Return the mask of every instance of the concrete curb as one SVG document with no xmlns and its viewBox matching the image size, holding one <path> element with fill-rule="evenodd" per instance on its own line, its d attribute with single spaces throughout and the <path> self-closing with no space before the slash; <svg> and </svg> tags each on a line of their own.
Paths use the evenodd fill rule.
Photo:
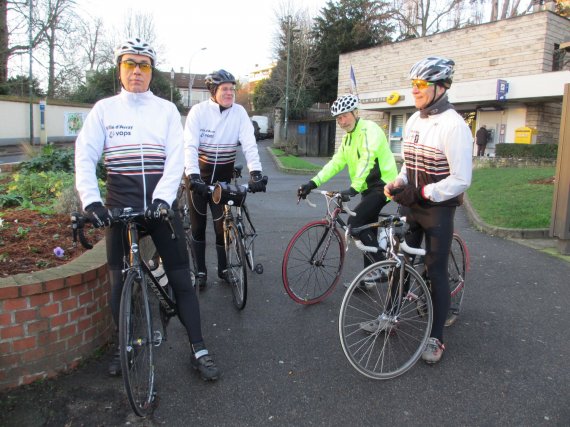
<svg viewBox="0 0 570 427">
<path fill-rule="evenodd" d="M 466 193 L 464 195 L 464 207 L 470 222 L 475 228 L 490 235 L 507 238 L 524 239 L 549 239 L 549 229 L 519 229 L 499 227 L 489 225 L 482 220 L 472 206 Z"/>
<path fill-rule="evenodd" d="M 316 173 L 313 171 L 303 170 L 285 167 L 280 160 L 273 152 L 270 147 L 266 147 L 266 149 L 270 156 L 273 160 L 279 170 L 283 172 L 292 174 L 301 175 L 313 175 Z"/>
</svg>

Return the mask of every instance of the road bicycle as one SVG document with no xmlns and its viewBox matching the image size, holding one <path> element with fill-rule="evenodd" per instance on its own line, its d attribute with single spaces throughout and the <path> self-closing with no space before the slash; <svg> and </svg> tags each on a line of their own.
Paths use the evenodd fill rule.
<svg viewBox="0 0 570 427">
<path fill-rule="evenodd" d="M 130 208 L 112 210 L 112 226 L 119 225 L 124 227 L 126 239 L 130 249 L 129 254 L 124 259 L 125 266 L 123 270 L 124 282 L 121 298 L 119 320 L 119 349 L 123 381 L 130 405 L 137 416 L 144 417 L 152 412 L 156 396 L 155 381 L 154 347 L 158 347 L 163 341 L 167 340 L 167 328 L 170 318 L 177 315 L 177 306 L 171 287 L 166 283 L 162 284 L 153 274 L 149 261 L 141 253 L 141 237 L 146 232 L 140 222 L 144 217 L 144 212 L 138 212 Z M 88 250 L 93 247 L 85 237 L 83 230 L 85 225 L 89 220 L 75 211 L 71 216 L 74 243 L 78 240 Z M 177 238 L 172 225 L 169 220 L 174 214 L 171 210 L 164 209 L 161 214 L 168 223 L 172 232 L 172 239 Z M 157 313 L 161 323 L 161 329 L 156 322 Z"/>
<path fill-rule="evenodd" d="M 333 292 L 341 277 L 348 238 L 348 226 L 340 215 L 344 213 L 354 216 L 354 212 L 349 208 L 339 192 L 319 190 L 313 192 L 325 196 L 327 210 L 324 218 L 307 223 L 296 232 L 287 246 L 282 261 L 282 281 L 288 295 L 297 303 L 307 305 L 319 303 L 326 298 Z M 376 262 L 370 253 L 364 252 L 371 262 Z M 306 202 L 312 207 L 316 206 L 307 197 Z"/>
<path fill-rule="evenodd" d="M 389 239 L 388 259 L 371 265 L 360 272 L 351 283 L 343 298 L 339 315 L 339 336 L 344 353 L 350 363 L 358 372 L 372 379 L 391 379 L 403 374 L 415 364 L 422 354 L 430 335 L 433 318 L 433 308 L 430 293 L 430 281 L 423 265 L 424 249 L 408 247 L 404 239 L 409 226 L 404 217 L 393 215 L 377 223 L 361 227 L 386 227 Z M 448 270 L 452 303 L 448 316 L 448 325 L 453 323 L 460 311 L 465 285 L 465 275 L 468 268 L 468 252 L 465 243 L 458 235 L 454 233 L 448 264 Z M 380 278 L 380 271 L 382 279 L 376 281 L 374 287 L 362 286 L 362 283 L 369 274 Z M 375 251 L 377 248 L 361 246 L 360 250 Z"/>
<path fill-rule="evenodd" d="M 250 192 L 248 184 L 239 184 L 237 179 L 241 177 L 242 165 L 235 165 L 233 173 L 233 183 L 218 183 L 209 187 L 213 203 L 223 205 L 223 228 L 227 265 L 227 279 L 231 286 L 234 306 L 239 310 L 243 310 L 246 304 L 247 296 L 248 269 L 259 274 L 263 274 L 263 265 L 255 262 L 255 241 L 257 233 L 253 224 L 245 201 L 247 193 Z M 266 185 L 269 179 L 265 175 L 262 179 Z"/>
</svg>

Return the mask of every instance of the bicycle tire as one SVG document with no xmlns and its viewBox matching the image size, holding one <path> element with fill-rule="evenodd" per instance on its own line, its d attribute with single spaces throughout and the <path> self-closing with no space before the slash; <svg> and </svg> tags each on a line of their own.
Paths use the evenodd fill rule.
<svg viewBox="0 0 570 427">
<path fill-rule="evenodd" d="M 132 271 L 128 275 L 123 287 L 120 308 L 120 318 L 119 334 L 120 356 L 123 380 L 129 403 L 137 416 L 145 417 L 152 412 L 154 397 L 154 374 L 152 322 L 145 274 L 139 279 L 136 272 Z"/>
<path fill-rule="evenodd" d="M 237 228 L 235 224 L 230 223 L 225 230 L 225 242 L 227 265 L 228 279 L 231 286 L 233 297 L 233 303 L 238 310 L 244 310 L 247 299 L 247 268 L 245 251 Z"/>
<path fill-rule="evenodd" d="M 318 220 L 308 223 L 298 230 L 289 243 L 284 254 L 282 264 L 282 280 L 286 291 L 290 298 L 299 304 L 308 305 L 319 303 L 332 293 L 340 279 L 344 263 L 345 248 L 344 239 L 337 228 L 332 226 L 325 220 Z M 312 261 L 313 254 L 318 254 L 318 261 Z"/>
<path fill-rule="evenodd" d="M 467 246 L 458 234 L 454 233 L 450 250 L 448 262 L 448 273 L 451 299 L 451 303 L 446 322 L 446 327 L 454 323 L 461 310 L 465 287 L 465 279 L 469 266 L 469 258 Z"/>
<path fill-rule="evenodd" d="M 409 264 L 404 265 L 405 276 L 404 281 L 405 291 L 397 292 L 401 268 L 396 260 L 386 260 L 371 265 L 358 274 L 345 293 L 339 313 L 339 335 L 344 354 L 352 366 L 360 373 L 368 378 L 382 380 L 394 378 L 408 371 L 420 358 L 429 337 L 433 320 L 433 309 L 428 287 L 418 272 Z M 367 332 L 362 328 L 371 321 L 382 315 L 386 316 L 385 327 L 372 332 Z M 371 287 L 364 286 L 365 276 L 381 271 L 385 274 L 384 279 L 375 281 Z"/>
</svg>

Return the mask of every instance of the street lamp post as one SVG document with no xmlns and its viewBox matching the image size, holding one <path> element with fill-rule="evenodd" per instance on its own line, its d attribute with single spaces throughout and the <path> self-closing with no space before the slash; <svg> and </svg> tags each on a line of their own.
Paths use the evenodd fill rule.
<svg viewBox="0 0 570 427">
<path fill-rule="evenodd" d="M 285 96 L 284 127 L 284 131 L 285 141 L 288 141 L 288 115 L 289 93 L 289 89 L 290 67 L 290 55 L 291 33 L 291 18 L 289 15 L 287 18 L 287 48 L 286 71 L 286 77 Z"/>
<path fill-rule="evenodd" d="M 189 63 L 189 82 L 188 91 L 189 89 L 188 98 L 188 108 L 191 108 L 192 94 L 192 90 L 194 79 L 194 77 L 192 77 L 191 70 L 191 66 L 194 56 L 198 53 L 207 49 L 206 47 L 202 47 L 191 55 Z"/>
<path fill-rule="evenodd" d="M 171 72 L 170 75 L 171 79 L 170 90 L 171 88 L 170 95 L 170 101 L 173 102 L 173 93 L 174 83 L 175 73 L 173 68 L 171 68 Z"/>
</svg>

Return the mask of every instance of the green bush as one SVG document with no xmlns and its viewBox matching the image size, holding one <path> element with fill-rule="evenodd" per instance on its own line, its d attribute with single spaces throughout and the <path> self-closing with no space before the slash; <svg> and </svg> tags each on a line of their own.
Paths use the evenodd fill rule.
<svg viewBox="0 0 570 427">
<path fill-rule="evenodd" d="M 27 173 L 17 173 L 12 176 L 12 180 L 7 186 L 7 195 L 16 198 L 22 198 L 21 206 L 30 209 L 34 209 L 51 212 L 63 190 L 67 188 L 73 188 L 74 182 L 74 175 L 66 172 L 54 172 L 50 171 L 46 172 L 43 171 L 38 173 L 33 172 Z"/>
<path fill-rule="evenodd" d="M 61 171 L 62 172 L 73 173 L 74 169 L 74 149 L 61 149 L 52 144 L 49 144 L 42 147 L 40 154 L 27 161 L 20 163 L 18 170 L 25 173 L 32 172 Z"/>
<path fill-rule="evenodd" d="M 74 162 L 74 148 L 60 148 L 53 144 L 50 144 L 43 146 L 39 154 L 27 161 L 20 163 L 18 170 L 24 173 L 38 172 L 57 171 L 69 173 L 73 174 L 75 169 Z M 97 178 L 106 181 L 106 172 L 102 160 L 98 162 L 96 172 Z"/>
<path fill-rule="evenodd" d="M 557 159 L 558 144 L 528 144 L 506 143 L 501 143 L 495 145 L 495 154 L 497 157 L 514 158 L 550 159 Z"/>
</svg>

